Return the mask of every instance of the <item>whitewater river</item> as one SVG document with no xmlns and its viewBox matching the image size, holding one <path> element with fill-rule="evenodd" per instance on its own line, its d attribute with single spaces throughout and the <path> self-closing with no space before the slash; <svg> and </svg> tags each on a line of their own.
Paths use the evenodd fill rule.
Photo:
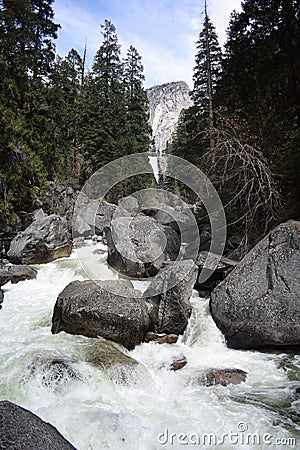
<svg viewBox="0 0 300 450">
<path fill-rule="evenodd" d="M 197 448 L 206 449 L 247 449 L 300 448 L 300 357 L 293 353 L 267 353 L 227 349 L 220 333 L 209 314 L 208 300 L 200 298 L 195 291 L 192 298 L 193 312 L 186 333 L 177 344 L 141 344 L 129 353 L 115 343 L 115 347 L 142 363 L 132 376 L 131 369 L 117 370 L 115 374 L 90 361 L 89 355 L 97 349 L 98 340 L 63 333 L 53 336 L 51 332 L 51 316 L 57 296 L 68 283 L 76 279 L 83 280 L 86 276 L 73 253 L 70 258 L 39 266 L 37 279 L 6 285 L 3 307 L 0 313 L 0 398 L 12 401 L 30 410 L 53 425 L 79 450 L 114 449 L 140 450 Z M 239 385 L 205 387 L 197 383 L 197 378 L 206 368 L 237 368 L 248 372 L 247 381 Z M 88 246 L 87 251 L 94 259 L 100 279 L 113 279 L 117 276 L 106 266 L 106 255 L 95 254 L 96 244 Z M 63 378 L 59 379 L 46 372 L 52 368 L 47 362 L 60 358 L 69 362 Z M 174 372 L 167 369 L 173 360 L 183 356 L 187 357 L 188 363 L 182 370 Z"/>
</svg>

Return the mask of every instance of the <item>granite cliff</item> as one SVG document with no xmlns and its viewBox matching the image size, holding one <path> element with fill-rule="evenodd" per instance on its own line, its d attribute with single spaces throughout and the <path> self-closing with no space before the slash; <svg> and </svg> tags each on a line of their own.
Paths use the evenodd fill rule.
<svg viewBox="0 0 300 450">
<path fill-rule="evenodd" d="M 178 81 L 155 86 L 148 89 L 147 93 L 149 101 L 150 118 L 150 122 L 153 132 L 153 138 L 156 151 L 161 154 L 166 148 L 172 139 L 172 135 L 175 130 L 181 111 L 192 105 L 192 100 L 189 94 L 190 90 L 186 82 L 182 81 Z"/>
</svg>

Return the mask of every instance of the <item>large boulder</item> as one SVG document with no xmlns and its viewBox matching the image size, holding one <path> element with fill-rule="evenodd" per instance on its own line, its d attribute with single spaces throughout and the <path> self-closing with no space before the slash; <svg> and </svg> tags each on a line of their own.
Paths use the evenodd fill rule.
<svg viewBox="0 0 300 450">
<path fill-rule="evenodd" d="M 54 214 L 35 221 L 22 232 L 18 233 L 11 243 L 10 248 L 7 255 L 10 262 L 18 264 L 37 264 L 50 262 L 58 258 L 70 256 L 72 248 L 71 237 L 67 229 L 67 224 L 66 220 Z"/>
<path fill-rule="evenodd" d="M 51 424 L 47 423 L 31 412 L 15 404 L 8 401 L 0 401 L 0 448 L 4 450 L 14 449 L 15 450 L 23 450 L 27 449 L 36 450 L 51 450 L 55 449 L 64 450 L 76 450 Z"/>
<path fill-rule="evenodd" d="M 178 334 L 182 334 L 187 326 L 191 311 L 190 299 L 194 285 L 197 279 L 198 269 L 192 260 L 186 260 L 182 261 L 177 261 L 169 263 L 166 268 L 160 271 L 153 280 L 143 295 L 147 300 L 148 306 L 152 321 L 152 329 L 155 333 Z"/>
<path fill-rule="evenodd" d="M 289 221 L 278 226 L 259 242 L 229 275 L 226 279 L 217 286 L 212 293 L 210 305 L 212 315 L 217 325 L 224 334 L 229 347 L 246 349 L 270 346 L 288 346 L 300 344 L 300 278 L 299 274 L 300 260 L 300 223 L 295 221 Z"/>
<path fill-rule="evenodd" d="M 117 206 L 113 204 L 106 202 L 103 200 L 90 199 L 88 196 L 81 192 L 77 199 L 73 217 L 73 233 L 74 237 L 82 236 L 87 237 L 96 234 L 102 235 L 105 228 L 109 227 Z"/>
<path fill-rule="evenodd" d="M 137 216 L 135 217 L 119 217 L 112 220 L 110 228 L 106 230 L 106 235 L 108 246 L 108 261 L 109 265 L 125 275 L 133 277 L 148 277 L 156 274 L 166 260 L 175 260 L 180 249 L 180 238 L 176 232 L 169 227 L 165 227 L 157 222 L 152 218 L 145 216 Z"/>
<path fill-rule="evenodd" d="M 150 318 L 148 312 L 146 303 L 142 298 L 142 294 L 138 291 L 129 286 L 127 282 L 117 280 L 115 281 L 100 281 L 96 283 L 91 281 L 87 281 L 83 282 L 75 281 L 69 284 L 59 295 L 55 305 L 52 320 L 52 333 L 55 334 L 64 331 L 71 334 L 78 334 L 90 337 L 103 337 L 121 344 L 128 349 L 132 349 L 143 340 L 150 326 Z"/>
</svg>

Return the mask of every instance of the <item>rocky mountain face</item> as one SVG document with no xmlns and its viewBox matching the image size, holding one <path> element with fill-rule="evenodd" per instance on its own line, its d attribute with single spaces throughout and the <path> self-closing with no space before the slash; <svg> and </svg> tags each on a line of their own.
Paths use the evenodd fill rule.
<svg viewBox="0 0 300 450">
<path fill-rule="evenodd" d="M 177 124 L 181 111 L 191 106 L 193 102 L 189 94 L 190 90 L 186 82 L 180 81 L 155 86 L 148 89 L 147 92 L 149 102 L 150 116 L 150 122 L 153 132 L 153 137 L 156 151 L 160 154 L 164 151 L 171 140 Z"/>
</svg>

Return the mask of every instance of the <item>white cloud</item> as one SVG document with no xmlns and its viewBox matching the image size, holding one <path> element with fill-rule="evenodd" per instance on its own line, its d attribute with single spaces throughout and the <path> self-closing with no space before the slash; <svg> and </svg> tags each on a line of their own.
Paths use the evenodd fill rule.
<svg viewBox="0 0 300 450">
<path fill-rule="evenodd" d="M 88 0 L 84 3 L 79 0 L 66 0 L 62 2 L 57 1 L 54 5 L 56 14 L 55 20 L 62 25 L 57 43 L 58 52 L 63 56 L 74 46 L 82 55 L 85 39 L 87 39 L 88 57 L 88 65 L 91 66 L 93 56 L 101 44 L 100 25 L 107 18 L 115 24 L 124 55 L 130 44 L 134 45 L 142 56 L 146 79 L 146 87 L 171 81 L 185 80 L 192 88 L 192 74 L 196 49 L 195 44 L 203 24 L 204 0 L 161 0 L 154 4 L 153 0 L 109 0 Z M 241 0 L 208 0 L 208 6 L 209 14 L 218 32 L 220 43 L 225 43 L 225 31 L 228 25 L 231 12 L 235 9 L 240 10 Z"/>
<path fill-rule="evenodd" d="M 208 0 L 208 11 L 213 23 L 216 27 L 220 44 L 223 45 L 226 40 L 226 30 L 229 24 L 230 16 L 233 10 L 241 11 L 241 0 Z"/>
</svg>

